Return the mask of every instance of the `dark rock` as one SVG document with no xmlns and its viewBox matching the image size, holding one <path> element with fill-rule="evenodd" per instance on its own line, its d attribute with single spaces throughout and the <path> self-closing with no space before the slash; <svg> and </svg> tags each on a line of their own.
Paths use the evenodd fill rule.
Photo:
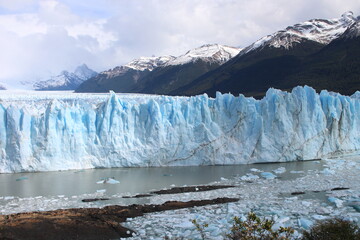
<svg viewBox="0 0 360 240">
<path fill-rule="evenodd" d="M 108 198 L 93 198 L 91 199 L 82 199 L 82 202 L 89 202 L 102 201 L 111 200 Z"/>
<path fill-rule="evenodd" d="M 337 188 L 332 188 L 331 191 L 345 190 L 349 190 L 351 188 L 341 187 L 335 187 Z"/>
<path fill-rule="evenodd" d="M 137 198 L 150 197 L 154 195 L 151 194 L 137 194 L 139 195 L 131 196 L 123 196 L 123 198 Z"/>
<path fill-rule="evenodd" d="M 232 185 L 206 185 L 204 186 L 198 186 L 180 187 L 175 187 L 170 189 L 166 189 L 157 191 L 150 192 L 153 194 L 160 194 L 158 195 L 167 194 L 172 194 L 181 193 L 194 192 L 207 191 L 219 189 L 230 188 L 236 187 Z"/>
<path fill-rule="evenodd" d="M 305 192 L 292 192 L 291 195 L 300 195 L 305 194 Z"/>
</svg>

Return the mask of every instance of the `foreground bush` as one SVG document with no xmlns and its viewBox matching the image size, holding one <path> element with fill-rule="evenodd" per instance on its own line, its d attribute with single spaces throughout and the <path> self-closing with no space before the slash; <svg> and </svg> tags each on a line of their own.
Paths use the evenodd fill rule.
<svg viewBox="0 0 360 240">
<path fill-rule="evenodd" d="M 257 217 L 255 213 L 249 212 L 246 220 L 244 222 L 237 217 L 234 218 L 234 222 L 230 234 L 227 234 L 228 239 L 235 240 L 276 240 L 280 239 L 285 240 L 291 240 L 294 232 L 293 228 L 281 227 L 276 231 L 273 230 L 274 221 L 266 219 L 261 219 Z"/>
<path fill-rule="evenodd" d="M 230 233 L 226 235 L 226 238 L 230 240 L 291 240 L 300 239 L 299 237 L 294 235 L 294 230 L 289 227 L 280 227 L 277 231 L 273 230 L 274 221 L 260 218 L 254 213 L 250 212 L 247 216 L 246 220 L 242 220 L 238 217 L 234 217 L 233 224 L 230 230 Z M 303 234 L 302 240 L 360 240 L 360 227 L 354 223 L 337 218 L 333 219 L 328 219 L 316 222 L 309 231 L 304 231 Z M 205 230 L 208 226 L 208 224 L 200 224 L 195 220 L 192 221 L 202 238 L 200 239 L 207 240 Z"/>
<path fill-rule="evenodd" d="M 359 227 L 355 224 L 341 219 L 336 218 L 334 219 L 329 219 L 317 222 L 309 231 L 305 231 L 303 235 L 303 240 L 360 240 L 360 231 Z"/>
</svg>

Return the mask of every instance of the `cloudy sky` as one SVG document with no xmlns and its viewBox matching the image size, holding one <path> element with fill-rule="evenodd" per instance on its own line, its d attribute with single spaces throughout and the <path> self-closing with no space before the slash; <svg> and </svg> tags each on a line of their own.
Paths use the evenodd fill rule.
<svg viewBox="0 0 360 240">
<path fill-rule="evenodd" d="M 339 18 L 344 11 L 352 10 L 356 16 L 360 14 L 360 0 L 197 0 L 0 0 L 0 82 L 11 84 L 18 80 L 27 81 L 54 75 L 65 69 L 72 71 L 78 65 L 85 63 L 91 68 L 97 71 L 102 71 L 127 62 L 140 56 L 179 55 L 192 48 L 208 43 L 218 43 L 233 46 L 245 47 L 261 37 L 296 23 L 315 18 Z"/>
</svg>

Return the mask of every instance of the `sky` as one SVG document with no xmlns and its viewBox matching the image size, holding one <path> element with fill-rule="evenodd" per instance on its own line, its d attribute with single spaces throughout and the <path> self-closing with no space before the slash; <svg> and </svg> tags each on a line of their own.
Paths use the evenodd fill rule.
<svg viewBox="0 0 360 240">
<path fill-rule="evenodd" d="M 75 67 L 84 63 L 96 71 L 103 71 L 128 62 L 141 56 L 181 55 L 190 49 L 209 43 L 216 43 L 239 47 L 245 47 L 262 37 L 293 24 L 315 18 L 339 18 L 345 11 L 353 11 L 355 16 L 360 15 L 360 0 L 197 0 L 0 0 L 0 83 L 10 85 L 20 81 L 32 81 L 56 75 L 63 70 L 73 71 Z"/>
</svg>

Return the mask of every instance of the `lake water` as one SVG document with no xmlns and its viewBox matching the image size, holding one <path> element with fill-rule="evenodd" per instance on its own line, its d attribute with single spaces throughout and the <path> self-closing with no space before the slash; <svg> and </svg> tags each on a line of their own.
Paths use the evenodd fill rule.
<svg viewBox="0 0 360 240">
<path fill-rule="evenodd" d="M 85 194 L 90 194 L 100 190 L 106 190 L 107 195 L 122 194 L 120 193 L 128 194 L 147 193 L 153 190 L 157 190 L 176 186 L 208 184 L 219 181 L 223 178 L 227 178 L 240 177 L 250 172 L 253 167 L 262 171 L 270 172 L 280 167 L 286 167 L 286 173 L 279 175 L 283 179 L 292 179 L 300 176 L 302 173 L 291 173 L 291 171 L 296 171 L 321 170 L 323 167 L 320 160 L 303 162 L 276 163 L 226 166 L 203 166 L 181 167 L 145 168 L 124 168 L 102 169 L 95 169 L 76 171 L 43 172 L 33 173 L 0 174 L 0 196 L 13 196 L 21 198 L 26 198 L 38 196 L 54 196 L 63 195 L 67 197 Z M 113 178 L 121 182 L 117 184 L 98 184 L 97 182 L 105 178 Z"/>
</svg>

